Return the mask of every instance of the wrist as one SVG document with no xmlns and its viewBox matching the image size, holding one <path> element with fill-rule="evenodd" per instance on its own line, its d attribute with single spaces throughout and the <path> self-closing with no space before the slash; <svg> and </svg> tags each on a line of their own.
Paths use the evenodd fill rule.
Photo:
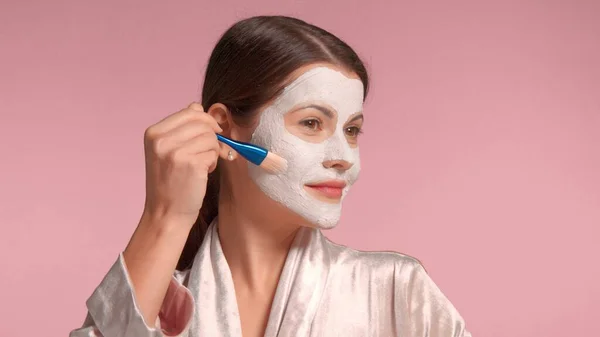
<svg viewBox="0 0 600 337">
<path fill-rule="evenodd" d="M 184 235 L 187 237 L 197 218 L 187 215 L 176 214 L 168 213 L 152 212 L 145 209 L 140 220 L 138 227 L 149 230 L 155 231 L 159 235 Z"/>
<path fill-rule="evenodd" d="M 179 217 L 163 216 L 158 216 L 144 212 L 137 227 L 124 252 L 124 257 L 127 262 L 147 259 L 149 257 L 154 256 L 152 260 L 168 258 L 170 252 L 177 252 L 177 257 L 180 255 L 186 242 L 193 224 L 189 226 L 188 221 Z"/>
</svg>

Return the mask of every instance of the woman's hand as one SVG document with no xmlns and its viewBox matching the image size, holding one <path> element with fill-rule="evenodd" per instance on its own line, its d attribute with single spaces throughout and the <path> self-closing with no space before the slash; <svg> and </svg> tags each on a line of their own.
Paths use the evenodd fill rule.
<svg viewBox="0 0 600 337">
<path fill-rule="evenodd" d="M 143 215 L 123 255 L 124 262 L 135 292 L 137 305 L 140 309 L 147 324 L 153 326 L 157 317 L 174 271 L 190 231 L 199 213 L 206 190 L 208 173 L 214 170 L 217 164 L 219 146 L 215 133 L 222 131 L 215 120 L 205 112 L 200 104 L 192 103 L 189 107 L 169 116 L 146 130 L 144 140 L 146 164 L 146 200 Z"/>
<path fill-rule="evenodd" d="M 144 215 L 150 219 L 172 219 L 183 225 L 192 226 L 198 216 L 206 191 L 208 173 L 212 172 L 217 165 L 219 146 L 215 133 L 222 131 L 215 119 L 205 112 L 200 104 L 193 103 L 186 108 L 169 116 L 146 130 L 144 137 L 144 141 L 146 164 L 146 199 Z"/>
</svg>

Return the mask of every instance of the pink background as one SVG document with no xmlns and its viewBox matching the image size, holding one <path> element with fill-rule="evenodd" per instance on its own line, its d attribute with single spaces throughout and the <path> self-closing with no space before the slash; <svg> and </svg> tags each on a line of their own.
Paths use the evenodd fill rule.
<svg viewBox="0 0 600 337">
<path fill-rule="evenodd" d="M 204 66 L 217 37 L 235 20 L 261 13 L 295 15 L 336 33 L 356 48 L 371 68 L 373 84 L 366 111 L 367 121 L 362 146 L 363 174 L 346 205 L 343 223 L 329 235 L 336 241 L 362 249 L 397 250 L 419 257 L 437 283 L 461 312 L 475 336 L 539 337 L 598 336 L 597 324 L 600 316 L 600 113 L 600 1 L 460 1 L 428 3 L 413 1 L 266 1 L 170 1 L 37 1 L 3 1 L 0 10 L 0 146 L 2 150 L 0 172 L 0 266 L 0 334 L 4 336 L 30 336 L 43 327 L 45 336 L 63 336 L 81 324 L 85 314 L 85 301 L 127 242 L 140 216 L 144 190 L 142 135 L 146 126 L 198 98 Z"/>
</svg>

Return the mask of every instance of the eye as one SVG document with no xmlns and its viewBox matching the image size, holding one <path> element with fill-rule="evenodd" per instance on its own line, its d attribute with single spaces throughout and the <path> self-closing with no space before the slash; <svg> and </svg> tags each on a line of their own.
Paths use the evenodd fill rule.
<svg viewBox="0 0 600 337">
<path fill-rule="evenodd" d="M 362 129 L 356 126 L 348 126 L 350 127 L 346 127 L 344 131 L 347 136 L 355 138 L 362 133 Z"/>
<path fill-rule="evenodd" d="M 306 119 L 300 122 L 301 125 L 308 129 L 312 131 L 317 131 L 321 130 L 321 122 L 317 119 L 312 118 L 310 119 Z"/>
</svg>

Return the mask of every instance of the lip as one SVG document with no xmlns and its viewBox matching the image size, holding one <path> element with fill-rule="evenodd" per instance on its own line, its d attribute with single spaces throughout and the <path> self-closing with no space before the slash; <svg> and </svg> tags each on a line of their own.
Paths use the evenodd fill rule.
<svg viewBox="0 0 600 337">
<path fill-rule="evenodd" d="M 328 181 L 324 181 L 312 183 L 305 184 L 306 187 L 328 198 L 333 199 L 340 199 L 343 193 L 343 189 L 347 186 L 346 182 L 341 180 L 330 180 Z"/>
</svg>

